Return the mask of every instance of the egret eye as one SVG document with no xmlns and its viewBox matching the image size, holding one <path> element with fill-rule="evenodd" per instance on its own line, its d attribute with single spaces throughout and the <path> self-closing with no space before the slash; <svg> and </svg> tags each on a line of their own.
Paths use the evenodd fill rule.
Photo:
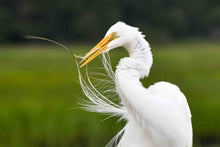
<svg viewBox="0 0 220 147">
<path fill-rule="evenodd" d="M 111 41 L 117 38 L 117 36 L 116 32 L 113 32 L 111 37 L 110 40 Z"/>
<path fill-rule="evenodd" d="M 113 32 L 112 35 L 113 38 L 117 37 L 117 33 L 115 32 Z"/>
</svg>

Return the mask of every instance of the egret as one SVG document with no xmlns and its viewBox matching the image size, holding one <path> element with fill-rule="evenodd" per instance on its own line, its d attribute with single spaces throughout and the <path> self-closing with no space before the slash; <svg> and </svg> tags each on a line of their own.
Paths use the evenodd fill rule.
<svg viewBox="0 0 220 147">
<path fill-rule="evenodd" d="M 91 102 L 85 106 L 89 110 L 104 113 L 110 113 L 114 115 L 118 115 L 125 119 L 127 122 L 124 128 L 119 133 L 116 138 L 121 134 L 121 139 L 116 143 L 118 147 L 192 147 L 192 134 L 191 113 L 186 98 L 177 86 L 168 82 L 158 82 L 145 89 L 140 81 L 143 77 L 148 77 L 153 61 L 151 50 L 149 43 L 145 40 L 145 36 L 140 32 L 138 28 L 128 25 L 123 22 L 118 22 L 109 28 L 105 36 L 91 51 L 87 53 L 79 63 L 81 68 L 91 61 L 97 56 L 102 53 L 104 54 L 113 49 L 119 47 L 124 47 L 129 54 L 129 57 L 122 58 L 116 68 L 116 72 L 113 72 L 111 67 L 104 57 L 104 60 L 103 64 L 109 74 L 115 82 L 116 90 L 122 103 L 119 106 L 101 94 L 93 87 L 87 85 L 82 81 L 80 82 L 84 92 Z M 115 137 L 112 141 L 116 141 Z"/>
</svg>

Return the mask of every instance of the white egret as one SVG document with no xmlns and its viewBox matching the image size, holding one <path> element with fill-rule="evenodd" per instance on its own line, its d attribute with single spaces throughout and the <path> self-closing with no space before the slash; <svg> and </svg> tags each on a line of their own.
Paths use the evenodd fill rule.
<svg viewBox="0 0 220 147">
<path fill-rule="evenodd" d="M 122 116 L 127 122 L 126 126 L 119 133 L 116 137 L 123 134 L 117 146 L 120 147 L 192 147 L 192 134 L 191 113 L 186 99 L 184 95 L 177 86 L 167 82 L 158 82 L 148 88 L 143 87 L 140 81 L 141 78 L 148 77 L 153 60 L 151 50 L 148 43 L 144 38 L 144 35 L 135 27 L 130 26 L 122 22 L 116 22 L 107 32 L 103 40 L 98 43 L 89 53 L 87 53 L 80 63 L 82 67 L 92 60 L 97 56 L 103 52 L 107 52 L 118 47 L 123 47 L 129 52 L 129 57 L 121 59 L 114 74 L 110 65 L 104 57 L 104 66 L 109 74 L 115 82 L 117 92 L 121 100 L 122 104 L 118 105 L 105 97 L 101 94 L 92 86 L 85 85 L 84 81 L 81 80 L 81 85 L 85 94 L 90 99 L 90 104 L 86 105 L 88 110 Z"/>
</svg>

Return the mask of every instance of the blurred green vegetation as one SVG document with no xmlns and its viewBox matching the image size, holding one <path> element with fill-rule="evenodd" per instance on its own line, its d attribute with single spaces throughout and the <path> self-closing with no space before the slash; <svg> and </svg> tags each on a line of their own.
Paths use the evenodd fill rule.
<svg viewBox="0 0 220 147">
<path fill-rule="evenodd" d="M 117 123 L 117 117 L 102 121 L 106 116 L 94 113 L 86 112 L 78 108 L 78 104 L 84 96 L 78 83 L 78 79 L 75 64 L 71 56 L 65 51 L 57 47 L 46 45 L 6 45 L 0 47 L 0 142 L 0 146 L 88 146 L 90 147 L 103 146 L 123 127 L 124 122 Z M 158 81 L 168 81 L 178 85 L 187 98 L 193 115 L 192 119 L 194 134 L 194 146 L 220 146 L 220 119 L 219 115 L 220 111 L 220 49 L 220 44 L 211 44 L 203 42 L 183 43 L 155 46 L 157 45 L 152 45 L 152 50 L 154 57 L 154 63 L 149 78 L 144 79 L 143 82 L 146 87 Z M 117 64 L 120 58 L 128 54 L 122 49 L 115 49 L 109 53 L 112 57 L 113 67 Z M 92 46 L 71 45 L 70 48 L 77 54 L 85 54 Z M 100 60 L 96 59 L 88 65 L 91 67 L 101 65 Z"/>
</svg>

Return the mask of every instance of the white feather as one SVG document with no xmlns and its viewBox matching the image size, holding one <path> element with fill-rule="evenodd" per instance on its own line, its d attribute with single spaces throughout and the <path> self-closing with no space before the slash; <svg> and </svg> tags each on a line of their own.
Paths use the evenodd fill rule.
<svg viewBox="0 0 220 147">
<path fill-rule="evenodd" d="M 118 22 L 107 31 L 106 36 L 113 32 L 117 32 L 118 38 L 109 43 L 107 52 L 110 50 L 120 46 L 125 48 L 128 52 L 130 57 L 128 57 L 121 59 L 115 73 L 113 72 L 109 56 L 104 54 L 103 54 L 102 62 L 107 74 L 115 83 L 116 87 L 109 91 L 113 91 L 116 89 L 121 99 L 122 105 L 118 105 L 98 91 L 92 83 L 87 73 L 88 85 L 83 79 L 79 70 L 79 77 L 82 88 L 89 101 L 84 105 L 86 110 L 120 116 L 127 120 L 127 125 L 108 144 L 113 146 L 117 144 L 119 136 L 124 132 L 118 146 L 123 147 L 143 147 L 147 146 L 152 147 L 192 147 L 192 136 L 191 113 L 187 101 L 185 97 L 178 87 L 167 82 L 159 82 L 151 86 L 147 89 L 141 85 L 140 78 L 148 77 L 153 60 L 151 51 L 148 42 L 144 39 L 144 35 L 136 28 L 121 22 Z M 107 81 L 103 80 L 99 84 Z"/>
</svg>

